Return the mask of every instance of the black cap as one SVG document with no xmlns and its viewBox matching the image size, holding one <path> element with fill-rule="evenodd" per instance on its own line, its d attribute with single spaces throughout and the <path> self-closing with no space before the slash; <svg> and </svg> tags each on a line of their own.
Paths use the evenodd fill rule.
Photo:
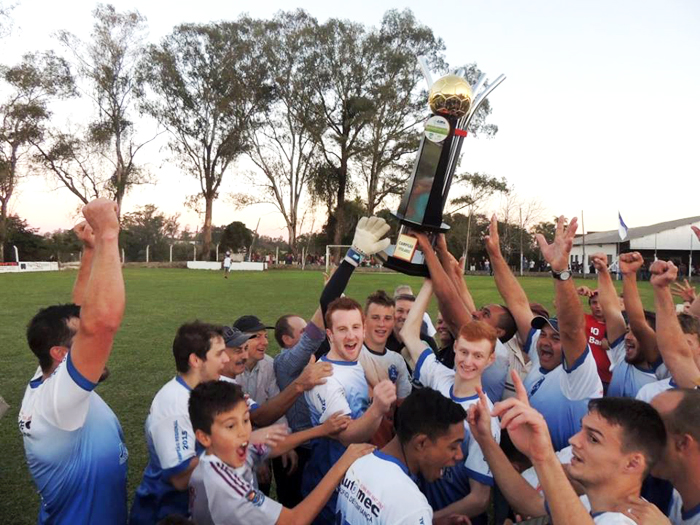
<svg viewBox="0 0 700 525">
<path fill-rule="evenodd" d="M 545 324 L 549 324 L 555 332 L 559 333 L 558 320 L 557 318 L 548 318 L 541 316 L 537 316 L 532 319 L 531 323 L 531 327 L 539 330 L 543 328 Z"/>
<path fill-rule="evenodd" d="M 262 323 L 258 317 L 252 315 L 240 316 L 234 323 L 233 326 L 242 332 L 249 333 L 253 333 L 268 329 L 274 329 L 274 327 L 267 326 Z"/>
<path fill-rule="evenodd" d="M 223 334 L 225 346 L 229 348 L 235 348 L 243 346 L 252 336 L 251 334 L 244 333 L 236 327 L 231 327 L 225 326 L 223 329 Z"/>
</svg>

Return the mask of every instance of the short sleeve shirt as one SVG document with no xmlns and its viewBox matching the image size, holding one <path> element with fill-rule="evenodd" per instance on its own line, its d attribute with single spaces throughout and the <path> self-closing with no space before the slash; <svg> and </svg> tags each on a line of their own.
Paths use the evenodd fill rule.
<svg viewBox="0 0 700 525">
<path fill-rule="evenodd" d="M 400 399 L 407 397 L 411 391 L 411 386 L 409 374 L 405 361 L 400 354 L 385 349 L 384 354 L 374 352 L 363 345 L 360 355 L 359 361 L 363 368 L 370 367 L 376 374 L 378 380 L 381 381 L 387 379 L 391 380 L 397 387 L 397 397 Z"/>
<path fill-rule="evenodd" d="M 674 525 L 700 525 L 700 504 L 690 509 L 684 510 L 682 499 L 679 493 L 674 489 L 671 502 L 670 511 L 668 515 L 669 518 Z"/>
<path fill-rule="evenodd" d="M 419 478 L 419 486 L 426 496 L 432 507 L 437 510 L 463 498 L 470 493 L 469 478 L 484 485 L 493 486 L 494 482 L 492 473 L 478 444 L 471 434 L 465 420 L 465 438 L 462 444 L 462 449 L 465 460 L 452 467 L 445 467 L 443 477 L 431 483 Z M 427 348 L 420 357 L 416 365 L 415 376 L 423 385 L 438 391 L 444 396 L 459 404 L 467 411 L 474 404 L 478 402 L 478 395 L 461 398 L 454 395 L 455 371 L 448 368 L 438 362 L 431 349 Z M 491 422 L 492 433 L 497 442 L 500 442 L 500 426 L 498 418 L 492 417 Z M 489 407 L 493 409 L 493 404 L 489 401 Z"/>
<path fill-rule="evenodd" d="M 38 523 L 62 523 L 81 524 L 98 523 L 113 524 L 124 523 L 127 517 L 126 488 L 128 452 L 125 445 L 121 427 L 114 413 L 94 390 L 97 385 L 84 377 L 74 366 L 70 352 L 49 378 L 44 380 L 40 371 L 30 382 L 23 398 L 18 420 L 23 440 L 28 467 L 41 497 L 41 504 Z"/>
<path fill-rule="evenodd" d="M 278 520 L 282 510 L 282 505 L 266 496 L 238 474 L 236 469 L 231 467 L 212 454 L 202 454 L 199 464 L 194 470 L 189 482 L 190 494 L 190 509 L 193 520 L 199 525 L 236 525 L 240 524 L 259 525 L 274 525 Z"/>
<path fill-rule="evenodd" d="M 641 388 L 636 395 L 636 399 L 650 403 L 652 399 L 662 392 L 676 388 L 678 387 L 671 377 L 660 381 L 651 382 Z"/>
<path fill-rule="evenodd" d="M 564 354 L 562 364 L 549 371 L 541 368 L 536 347 L 540 331 L 532 329 L 529 334 L 524 349 L 528 354 L 532 362 L 532 367 L 524 382 L 531 405 L 543 415 L 549 428 L 555 450 L 560 450 L 568 445 L 568 439 L 580 430 L 582 419 L 588 411 L 588 401 L 593 398 L 603 397 L 602 383 L 598 375 L 596 363 L 588 347 L 575 363 L 566 364 Z"/>
<path fill-rule="evenodd" d="M 426 498 L 411 479 L 407 467 L 396 458 L 378 450 L 355 461 L 348 470 L 338 489 L 338 499 L 335 523 L 351 525 L 432 525 L 433 512 Z"/>
<path fill-rule="evenodd" d="M 645 369 L 629 363 L 625 360 L 625 337 L 623 335 L 611 344 L 612 370 L 612 378 L 608 390 L 607 395 L 613 397 L 626 397 L 635 398 L 640 389 L 646 385 L 657 381 L 656 372 L 658 365 L 650 369 Z"/>
</svg>

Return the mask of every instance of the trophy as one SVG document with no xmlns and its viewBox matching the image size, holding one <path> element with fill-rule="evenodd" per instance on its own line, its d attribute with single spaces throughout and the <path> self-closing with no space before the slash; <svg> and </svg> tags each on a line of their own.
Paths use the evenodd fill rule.
<svg viewBox="0 0 700 525">
<path fill-rule="evenodd" d="M 506 77 L 501 75 L 489 85 L 485 85 L 485 74 L 480 75 L 478 80 L 472 87 L 465 78 L 466 72 L 463 68 L 440 78 L 433 83 L 425 58 L 420 56 L 418 60 L 429 89 L 429 106 L 433 114 L 425 123 L 425 130 L 412 174 L 397 211 L 392 213 L 401 223 L 396 244 L 388 247 L 384 253 L 384 266 L 408 275 L 429 277 L 423 254 L 417 246 L 417 238 L 410 234 L 411 230 L 424 231 L 434 244 L 437 234 L 448 230 L 449 226 L 442 222 L 442 215 L 455 169 L 458 163 L 462 145 L 469 125 L 476 112 L 487 97 Z"/>
</svg>

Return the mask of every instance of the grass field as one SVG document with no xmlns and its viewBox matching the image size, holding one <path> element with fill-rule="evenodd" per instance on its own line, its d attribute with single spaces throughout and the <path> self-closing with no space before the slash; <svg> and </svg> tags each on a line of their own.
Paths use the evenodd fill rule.
<svg viewBox="0 0 700 525">
<path fill-rule="evenodd" d="M 143 426 L 153 395 L 176 373 L 170 346 L 178 326 L 188 320 L 199 319 L 214 323 L 231 324 L 239 315 L 256 314 L 266 323 L 273 323 L 280 315 L 293 312 L 308 318 L 316 307 L 322 284 L 321 272 L 283 271 L 234 273 L 225 281 L 219 272 L 166 269 L 128 269 L 124 271 L 127 294 L 127 309 L 122 327 L 117 337 L 109 364 L 111 377 L 96 389 L 118 416 L 124 431 L 129 453 L 129 494 L 133 495 L 147 461 Z M 0 473 L 0 521 L 4 524 L 30 524 L 36 521 L 39 500 L 25 464 L 22 440 L 16 424 L 19 407 L 27 383 L 38 365 L 26 344 L 24 332 L 27 323 L 40 307 L 61 302 L 69 302 L 75 271 L 27 274 L 0 274 L 0 393 L 12 407 L 0 422 L 0 449 L 4 453 Z M 417 293 L 421 280 L 397 274 L 360 273 L 353 276 L 346 294 L 360 300 L 379 287 L 391 292 L 397 284 L 410 283 Z M 522 283 L 531 300 L 539 302 L 552 310 L 553 286 L 550 278 L 523 278 Z M 491 277 L 467 277 L 476 305 L 500 301 Z M 644 282 L 640 287 L 646 308 L 653 308 L 650 286 Z M 274 355 L 279 351 L 271 336 L 269 354 Z"/>
</svg>

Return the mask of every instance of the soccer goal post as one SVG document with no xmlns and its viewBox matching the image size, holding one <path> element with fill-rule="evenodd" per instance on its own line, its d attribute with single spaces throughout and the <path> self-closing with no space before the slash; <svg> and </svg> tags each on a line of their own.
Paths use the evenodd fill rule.
<svg viewBox="0 0 700 525">
<path fill-rule="evenodd" d="M 331 259 L 331 249 L 337 248 L 339 252 L 341 248 L 350 248 L 352 245 L 326 245 L 325 258 L 325 271 L 327 275 L 330 269 Z"/>
</svg>

